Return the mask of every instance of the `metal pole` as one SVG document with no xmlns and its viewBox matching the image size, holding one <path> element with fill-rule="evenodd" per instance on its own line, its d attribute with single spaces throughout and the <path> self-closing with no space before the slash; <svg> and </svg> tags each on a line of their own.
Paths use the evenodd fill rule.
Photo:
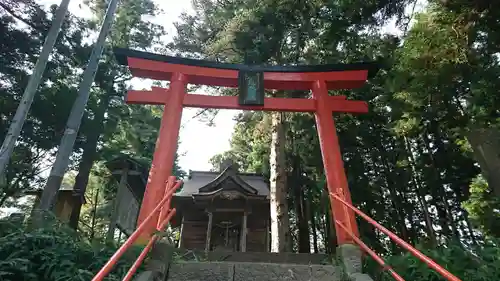
<svg viewBox="0 0 500 281">
<path fill-rule="evenodd" d="M 4 178 L 6 168 L 8 164 L 17 140 L 20 134 L 40 82 L 48 61 L 49 56 L 52 51 L 67 12 L 70 0 L 62 0 L 60 4 L 50 29 L 47 35 L 40 54 L 32 74 L 24 91 L 22 98 L 10 125 L 9 129 L 0 149 L 0 181 Z"/>
<path fill-rule="evenodd" d="M 111 27 L 116 9 L 120 0 L 110 0 L 106 14 L 104 18 L 98 38 L 95 44 L 86 69 L 83 74 L 83 78 L 79 86 L 78 94 L 71 111 L 66 126 L 57 154 L 56 159 L 50 173 L 49 177 L 45 186 L 40 201 L 39 210 L 50 210 L 61 184 L 64 175 L 68 165 L 70 156 L 74 145 L 89 96 L 91 87 L 94 80 L 107 35 Z"/>
</svg>

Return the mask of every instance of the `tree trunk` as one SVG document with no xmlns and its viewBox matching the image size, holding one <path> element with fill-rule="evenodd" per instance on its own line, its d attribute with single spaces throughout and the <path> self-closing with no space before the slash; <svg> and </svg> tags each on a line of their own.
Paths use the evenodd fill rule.
<svg viewBox="0 0 500 281">
<path fill-rule="evenodd" d="M 89 240 L 91 241 L 93 240 L 95 236 L 96 220 L 97 207 L 99 198 L 99 188 L 97 188 L 96 191 L 94 201 L 95 199 L 93 210 L 92 220 L 91 225 L 91 230 Z"/>
<path fill-rule="evenodd" d="M 474 245 L 478 245 L 477 241 L 472 224 L 469 218 L 469 212 L 462 207 L 460 207 L 460 210 L 463 218 L 466 223 L 465 228 L 466 226 L 466 229 L 462 228 L 463 233 L 467 232 L 469 233 L 469 237 Z M 455 192 L 457 199 L 458 202 L 463 202 L 465 201 L 469 198 L 465 196 L 460 192 Z"/>
<path fill-rule="evenodd" d="M 0 201 L 0 207 L 4 206 L 3 205 L 10 196 L 6 193 L 5 192 L 2 196 L 1 194 Z"/>
<path fill-rule="evenodd" d="M 381 205 L 379 202 L 375 201 L 374 196 L 375 193 L 383 194 L 383 193 L 382 185 L 377 185 L 378 191 L 373 190 L 372 192 L 368 193 L 363 196 L 363 201 L 365 201 L 366 205 L 361 207 L 361 210 L 368 214 L 371 218 L 376 218 L 378 213 L 383 214 L 386 212 L 377 212 L 376 208 Z M 363 171 L 378 170 L 378 169 L 373 162 L 373 166 L 369 166 L 368 156 L 364 155 L 365 151 L 360 146 L 356 146 L 355 152 L 351 161 L 356 164 L 356 169 Z M 377 237 L 376 228 L 372 225 L 368 223 L 361 223 L 359 227 L 360 234 L 363 239 L 367 239 L 367 241 L 378 241 L 372 244 L 378 246 L 380 243 Z M 365 173 L 361 173 L 355 178 L 356 182 L 352 185 L 360 186 L 366 188 L 370 187 L 370 180 Z M 371 147 L 370 149 L 369 155 L 373 154 Z M 382 196 L 382 202 L 384 199 L 383 195 Z"/>
<path fill-rule="evenodd" d="M 322 195 L 323 208 L 325 216 L 325 235 L 324 239 L 325 249 L 326 253 L 334 253 L 337 246 L 337 242 L 335 228 L 334 224 L 333 215 L 331 211 L 331 203 L 329 198 L 328 191 L 326 185 L 325 186 Z"/>
<path fill-rule="evenodd" d="M 299 253 L 310 253 L 311 249 L 310 248 L 310 235 L 309 228 L 308 219 L 305 206 L 304 192 L 301 187 L 298 193 L 299 197 L 298 199 L 297 197 L 298 205 L 297 211 L 300 212 L 298 216 L 299 226 Z"/>
<path fill-rule="evenodd" d="M 401 238 L 406 241 L 409 241 L 409 232 L 405 220 L 404 209 L 401 198 L 398 193 L 396 189 L 394 184 L 393 175 L 394 171 L 389 167 L 387 160 L 387 155 L 384 151 L 384 149 L 379 142 L 379 150 L 381 161 L 382 162 L 385 181 L 386 186 L 389 192 L 389 195 L 391 199 L 390 201 L 395 213 L 396 213 L 398 222 L 395 224 L 398 224 L 401 232 Z"/>
<path fill-rule="evenodd" d="M 315 211 L 312 207 L 311 202 L 311 198 L 308 199 L 306 203 L 307 213 L 309 216 L 311 223 L 311 228 L 313 239 L 313 245 L 314 253 L 319 253 L 318 246 L 317 228 L 315 215 Z"/>
<path fill-rule="evenodd" d="M 462 210 L 462 213 L 468 229 L 469 235 L 473 244 L 476 245 L 478 245 L 477 240 L 475 236 L 473 227 L 471 221 L 470 223 L 469 214 L 466 210 Z"/>
<path fill-rule="evenodd" d="M 306 212 L 304 196 L 304 191 L 301 179 L 301 172 L 299 166 L 298 158 L 294 154 L 292 161 L 292 177 L 291 177 L 293 184 L 295 209 L 297 218 L 296 223 L 298 231 L 298 247 L 299 253 L 310 253 L 310 236 L 309 231 L 308 218 Z"/>
<path fill-rule="evenodd" d="M 426 227 L 427 232 L 432 246 L 435 247 L 437 246 L 437 242 L 436 235 L 434 230 L 431 216 L 429 212 L 429 208 L 426 200 L 422 192 L 422 187 L 420 184 L 420 178 L 417 172 L 416 167 L 416 162 L 411 145 L 407 137 L 403 137 L 406 147 L 408 157 L 411 168 L 411 179 L 414 185 L 417 196 L 418 201 L 421 206 L 424 215 Z"/>
<path fill-rule="evenodd" d="M 92 123 L 94 129 L 90 131 L 86 142 L 81 161 L 79 164 L 78 174 L 75 179 L 75 183 L 73 189 L 72 203 L 73 207 L 70 215 L 69 226 L 74 229 L 78 229 L 78 224 L 82 205 L 84 201 L 84 197 L 90 174 L 97 152 L 97 147 L 100 136 L 104 128 L 105 113 L 108 107 L 111 94 L 109 93 L 104 93 L 101 101 L 95 115 L 94 120 Z"/>
<path fill-rule="evenodd" d="M 422 135 L 422 138 L 426 146 L 428 153 L 430 162 L 432 163 L 432 172 L 436 188 L 438 200 L 440 200 L 442 205 L 444 209 L 438 208 L 438 213 L 441 213 L 440 217 L 444 220 L 442 225 L 443 229 L 449 233 L 448 227 L 451 227 L 452 233 L 459 242 L 460 238 L 459 234 L 455 224 L 452 211 L 447 199 L 446 191 L 444 186 L 442 180 L 439 170 L 441 168 L 440 164 L 436 159 L 432 153 L 432 149 L 429 141 L 425 135 Z M 440 138 L 440 134 L 434 131 L 437 150 L 440 153 L 445 153 L 442 142 Z M 435 124 L 435 121 L 430 122 Z"/>
<path fill-rule="evenodd" d="M 285 158 L 285 139 L 283 119 L 283 113 L 273 112 L 272 115 L 270 161 L 270 202 L 271 224 L 271 252 L 284 252 L 288 250 L 290 243 L 289 220 L 287 198 L 286 173 L 285 167 L 286 163 Z"/>
<path fill-rule="evenodd" d="M 500 198 L 500 173 L 497 172 L 500 170 L 500 133 L 495 128 L 488 128 L 474 129 L 468 133 L 467 138 L 473 150 L 474 157 L 479 164 L 483 175 L 488 183 L 489 188 Z"/>
</svg>

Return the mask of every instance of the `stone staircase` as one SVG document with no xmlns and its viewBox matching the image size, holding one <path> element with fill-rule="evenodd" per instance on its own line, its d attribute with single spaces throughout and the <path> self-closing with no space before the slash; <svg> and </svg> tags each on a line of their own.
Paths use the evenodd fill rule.
<svg viewBox="0 0 500 281">
<path fill-rule="evenodd" d="M 340 275 L 341 271 L 337 267 L 330 265 L 329 256 L 320 254 L 267 253 L 237 252 L 209 252 L 202 261 L 180 261 L 172 263 L 169 267 L 166 280 L 179 281 L 197 281 L 201 280 L 208 281 L 279 281 L 283 280 L 291 281 L 295 280 L 302 281 L 316 280 L 335 281 L 340 280 Z"/>
<path fill-rule="evenodd" d="M 303 281 L 315 280 L 322 281 L 340 281 L 340 271 L 337 267 L 330 265 L 285 264 L 271 263 L 239 262 L 179 262 L 171 265 L 165 280 L 180 281 L 255 281 L 294 281 L 292 280 Z"/>
<path fill-rule="evenodd" d="M 247 262 L 266 263 L 291 264 L 313 264 L 317 265 L 326 264 L 332 264 L 331 258 L 326 254 L 291 253 L 279 253 L 257 252 L 210 252 L 204 257 L 208 261 Z"/>
<path fill-rule="evenodd" d="M 177 249 L 160 242 L 154 247 L 146 266 L 146 271 L 137 276 L 133 281 L 255 281 L 342 281 L 347 280 L 364 281 L 372 280 L 363 274 L 349 274 L 349 278 L 343 278 L 345 269 L 333 264 L 333 260 L 328 255 L 320 254 L 271 253 L 211 252 L 207 253 Z"/>
</svg>

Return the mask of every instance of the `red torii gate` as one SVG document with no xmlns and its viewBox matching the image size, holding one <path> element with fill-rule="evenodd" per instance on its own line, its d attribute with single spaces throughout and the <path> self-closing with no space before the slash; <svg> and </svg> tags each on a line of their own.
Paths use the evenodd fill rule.
<svg viewBox="0 0 500 281">
<path fill-rule="evenodd" d="M 130 90 L 126 99 L 127 103 L 144 104 L 164 104 L 164 110 L 151 168 L 137 224 L 138 225 L 152 212 L 164 195 L 165 184 L 172 171 L 177 144 L 183 107 L 274 111 L 313 112 L 315 116 L 328 188 L 330 192 L 337 194 L 348 203 L 352 202 L 348 186 L 332 112 L 368 113 L 367 102 L 347 100 L 345 96 L 329 96 L 327 90 L 359 88 L 378 71 L 377 65 L 371 62 L 364 63 L 306 66 L 253 66 L 221 63 L 168 56 L 126 49 L 117 49 L 114 52 L 119 63 L 128 66 L 134 77 L 171 81 L 169 89 L 153 87 L 151 91 Z M 238 87 L 240 71 L 249 71 L 263 75 L 263 87 L 267 89 L 284 90 L 312 90 L 312 99 L 286 98 L 264 98 L 262 105 L 241 105 L 236 96 L 212 96 L 186 93 L 187 83 L 202 85 L 232 87 Z M 359 235 L 357 224 L 353 212 L 342 204 L 333 204 L 332 209 L 335 219 L 339 221 L 358 237 Z M 352 239 L 342 228 L 336 228 L 338 244 L 353 243 Z M 143 241 L 151 236 L 157 225 L 153 224 L 143 236 Z"/>
</svg>

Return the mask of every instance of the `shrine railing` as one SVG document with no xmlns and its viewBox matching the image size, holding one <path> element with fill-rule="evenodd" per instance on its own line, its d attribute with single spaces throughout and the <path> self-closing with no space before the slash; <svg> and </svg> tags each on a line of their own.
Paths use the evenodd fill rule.
<svg viewBox="0 0 500 281">
<path fill-rule="evenodd" d="M 171 200 L 175 191 L 179 188 L 183 181 L 177 181 L 175 177 L 171 175 L 166 185 L 164 197 L 156 207 L 137 228 L 115 253 L 103 267 L 95 276 L 91 281 L 101 281 L 111 272 L 113 268 L 124 253 L 135 243 L 142 233 L 146 231 L 148 226 L 159 212 L 159 216 L 156 228 L 159 232 L 164 229 L 176 212 L 176 209 L 171 209 Z M 150 239 L 138 257 L 122 280 L 123 281 L 130 281 L 159 237 L 159 236 L 155 234 Z"/>
<path fill-rule="evenodd" d="M 434 261 L 400 238 L 398 236 L 381 225 L 357 208 L 350 204 L 334 193 L 330 193 L 330 202 L 339 202 L 345 206 L 345 207 L 350 209 L 359 216 L 382 232 L 387 235 L 397 244 L 411 253 L 415 257 L 422 261 L 437 272 L 447 280 L 452 281 L 461 281 L 461 280 L 439 265 Z M 380 256 L 371 249 L 341 222 L 335 219 L 335 224 L 345 231 L 359 247 L 373 258 L 383 269 L 388 271 L 393 276 L 395 280 L 402 281 L 406 281 L 388 265 L 385 262 Z"/>
</svg>

